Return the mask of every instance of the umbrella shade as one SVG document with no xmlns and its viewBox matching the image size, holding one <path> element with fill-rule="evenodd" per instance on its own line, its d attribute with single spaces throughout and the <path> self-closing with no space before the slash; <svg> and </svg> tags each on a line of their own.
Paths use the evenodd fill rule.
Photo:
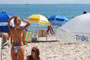
<svg viewBox="0 0 90 60">
<path fill-rule="evenodd" d="M 5 13 L 0 13 L 0 22 L 7 22 L 7 21 L 9 18 L 9 16 Z"/>
<path fill-rule="evenodd" d="M 77 32 L 86 33 L 90 33 L 90 13 L 86 13 L 88 14 L 83 14 L 74 18 L 69 21 L 71 22 L 68 22 L 61 27 L 62 29 L 68 32 Z"/>
<path fill-rule="evenodd" d="M 8 26 L 0 26 L 0 32 L 9 32 Z"/>
<path fill-rule="evenodd" d="M 48 19 L 51 23 L 53 25 L 62 25 L 68 21 L 68 18 L 67 18 L 63 16 L 57 15 L 53 15 L 48 18 Z"/>
<path fill-rule="evenodd" d="M 48 19 L 44 16 L 39 14 L 35 14 L 31 16 L 30 15 L 29 20 L 33 23 L 44 25 L 48 25 L 49 23 Z"/>
<path fill-rule="evenodd" d="M 9 18 L 11 17 L 10 14 L 4 13 L 0 13 L 0 32 L 9 32 L 8 26 L 8 22 L 7 24 Z"/>
<path fill-rule="evenodd" d="M 35 32 L 41 30 L 47 30 L 47 26 L 43 26 L 39 24 L 32 24 L 26 29 L 29 30 L 34 31 Z"/>
<path fill-rule="evenodd" d="M 72 43 L 70 42 L 78 43 L 76 42 L 81 43 L 89 43 L 90 45 L 90 13 L 86 13 L 88 14 L 83 14 L 74 18 L 73 18 L 68 22 L 62 26 L 57 29 L 57 33 L 56 33 L 58 38 L 59 38 L 64 41 L 67 42 Z"/>
</svg>

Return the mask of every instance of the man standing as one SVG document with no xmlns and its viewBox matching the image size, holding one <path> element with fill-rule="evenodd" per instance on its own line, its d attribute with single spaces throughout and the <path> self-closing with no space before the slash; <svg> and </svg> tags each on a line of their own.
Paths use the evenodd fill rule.
<svg viewBox="0 0 90 60">
<path fill-rule="evenodd" d="M 21 20 L 19 20 L 17 16 L 15 16 L 11 17 L 8 21 L 8 27 L 10 31 L 11 39 L 12 37 L 11 42 L 12 43 L 11 54 L 12 60 L 24 60 L 24 48 L 23 45 L 24 47 L 23 40 L 23 32 L 30 24 L 30 22 L 26 20 L 23 20 L 22 21 L 27 23 L 24 27 L 20 27 L 21 21 Z M 13 21 L 14 19 L 14 23 L 15 27 L 11 27 L 10 23 L 12 19 Z"/>
</svg>

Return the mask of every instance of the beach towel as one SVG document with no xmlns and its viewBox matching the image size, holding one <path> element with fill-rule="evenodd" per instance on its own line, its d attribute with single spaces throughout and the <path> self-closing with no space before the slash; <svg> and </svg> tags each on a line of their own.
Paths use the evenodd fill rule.
<svg viewBox="0 0 90 60">
<path fill-rule="evenodd" d="M 32 39 L 32 32 L 28 31 L 29 32 L 24 32 L 24 44 L 30 43 L 30 42 Z"/>
<path fill-rule="evenodd" d="M 47 35 L 47 34 L 46 30 L 40 30 L 38 34 L 40 34 L 37 36 L 42 37 L 46 37 Z"/>
</svg>

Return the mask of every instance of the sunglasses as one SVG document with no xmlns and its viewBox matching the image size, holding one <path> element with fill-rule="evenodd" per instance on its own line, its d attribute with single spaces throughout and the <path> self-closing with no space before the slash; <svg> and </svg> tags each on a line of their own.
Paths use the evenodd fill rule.
<svg viewBox="0 0 90 60">
<path fill-rule="evenodd" d="M 34 50 L 32 50 L 32 52 L 37 52 Z"/>
</svg>

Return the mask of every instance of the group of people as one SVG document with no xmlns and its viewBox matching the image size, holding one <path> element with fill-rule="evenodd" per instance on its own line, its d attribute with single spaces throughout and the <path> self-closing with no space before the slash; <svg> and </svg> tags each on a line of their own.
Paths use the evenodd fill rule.
<svg viewBox="0 0 90 60">
<path fill-rule="evenodd" d="M 14 16 L 8 19 L 8 27 L 10 31 L 7 36 L 9 36 L 9 39 L 10 37 L 12 47 L 11 48 L 11 56 L 12 60 L 24 60 L 24 44 L 23 35 L 24 35 L 23 31 L 29 26 L 30 26 L 31 22 L 30 24 L 30 21 L 22 19 L 21 20 L 17 17 L 19 16 Z M 40 53 L 38 48 L 34 47 L 33 47 L 31 51 L 31 55 L 27 56 L 27 60 L 40 60 L 40 56 L 39 58 Z M 26 22 L 26 25 L 22 27 L 20 27 L 21 21 Z M 14 24 L 15 26 L 14 27 L 10 25 L 12 24 L 10 23 L 13 19 L 14 20 Z M 1 35 L 1 34 L 0 33 L 0 35 Z M 3 33 L 3 35 L 4 35 L 4 34 Z M 6 35 L 6 34 L 5 33 L 5 35 Z M 7 41 L 7 38 L 6 39 Z"/>
<path fill-rule="evenodd" d="M 8 27 L 10 32 L 7 34 L 4 33 L 2 34 L 4 39 L 6 40 L 10 40 L 11 42 L 12 47 L 11 48 L 11 56 L 12 60 L 24 60 L 24 37 L 23 39 L 24 33 L 23 32 L 25 31 L 28 26 L 30 26 L 31 22 L 30 24 L 30 21 L 23 19 L 19 19 L 18 16 L 14 16 L 8 19 Z M 27 60 L 40 60 L 40 56 L 39 58 L 40 53 L 38 48 L 34 47 L 33 47 L 31 51 L 31 55 L 27 56 Z M 48 28 L 47 33 L 49 33 L 49 30 L 51 34 L 55 34 L 54 33 L 53 29 L 51 25 L 49 25 Z M 26 23 L 26 25 L 22 27 L 19 25 L 21 25 L 21 21 Z M 16 26 L 12 26 L 11 23 L 12 20 L 14 20 L 14 25 Z M 1 36 L 1 32 L 0 34 Z"/>
</svg>

